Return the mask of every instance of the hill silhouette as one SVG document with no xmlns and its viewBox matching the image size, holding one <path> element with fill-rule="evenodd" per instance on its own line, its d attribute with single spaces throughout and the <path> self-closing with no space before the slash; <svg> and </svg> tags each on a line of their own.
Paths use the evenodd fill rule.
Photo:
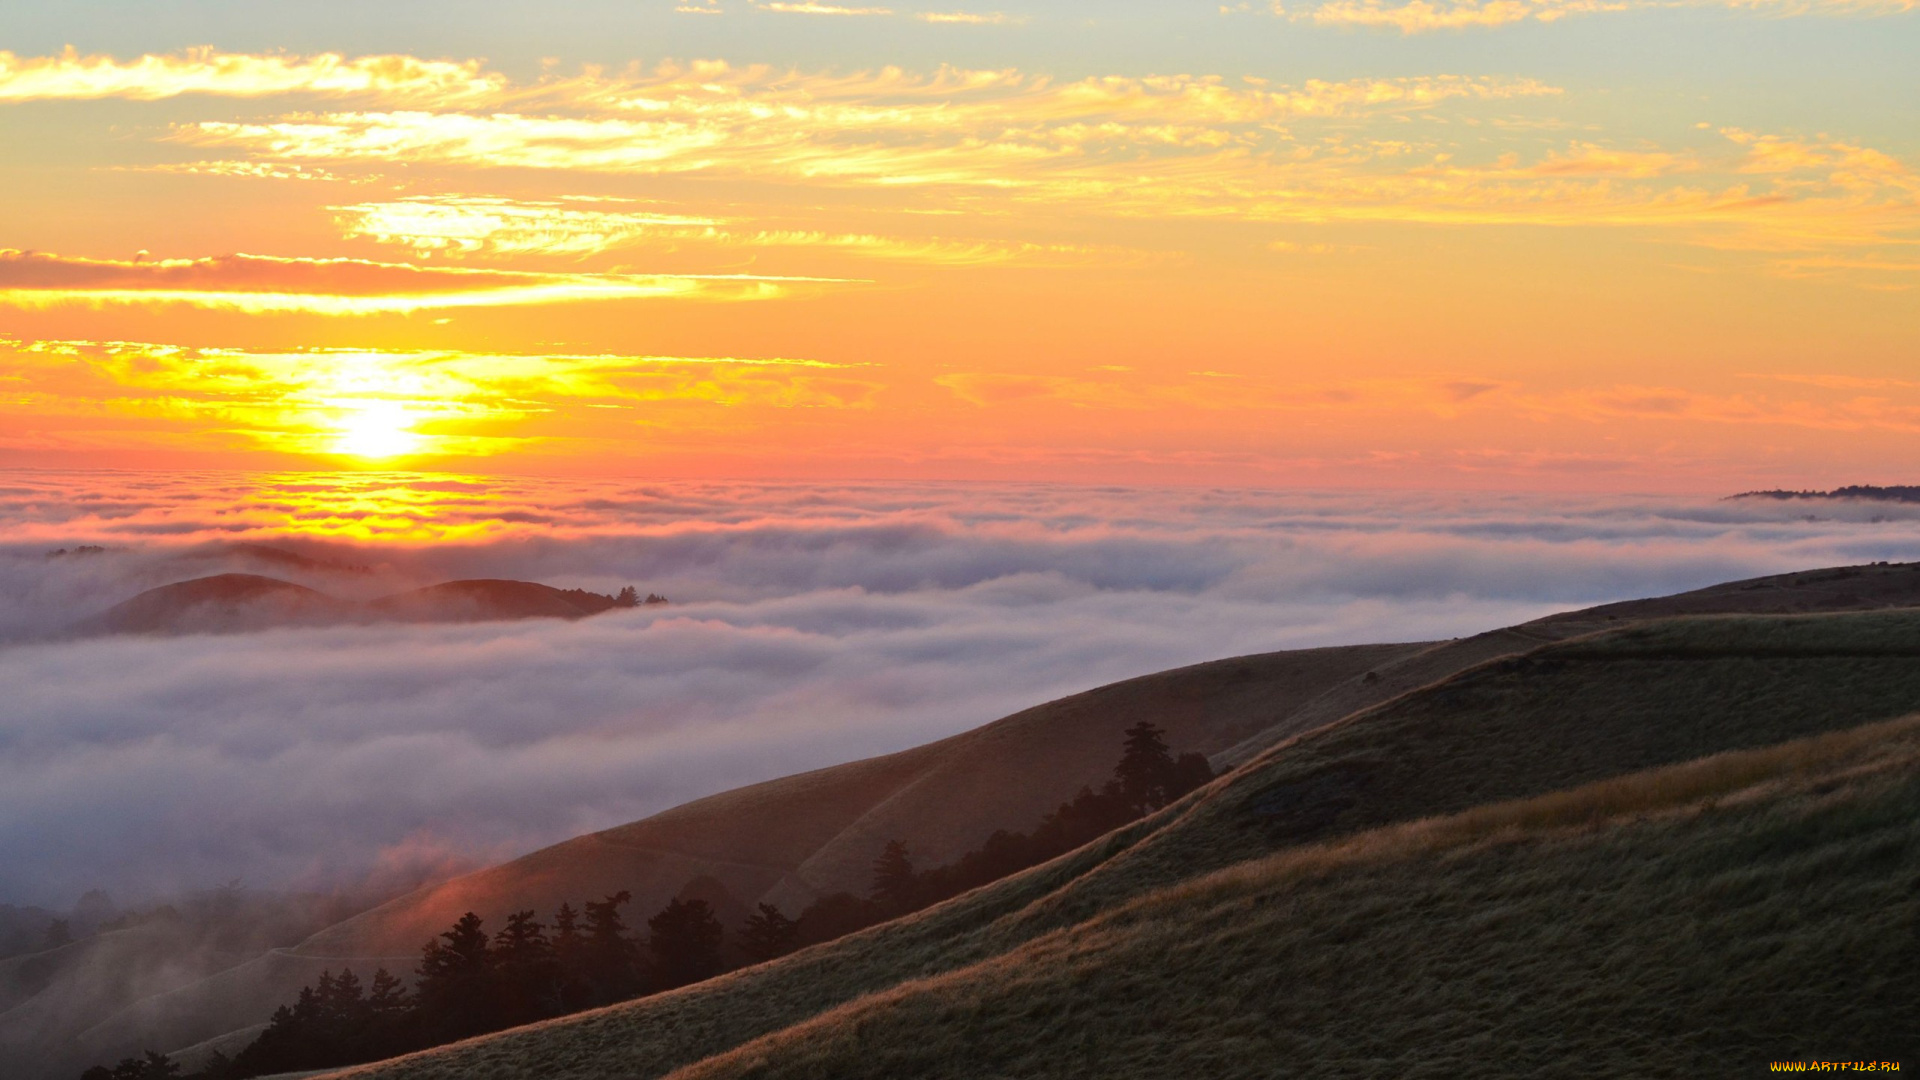
<svg viewBox="0 0 1920 1080">
<path fill-rule="evenodd" d="M 929 746 L 730 791 L 416 892 L 201 981 L 105 1014 L 87 1031 L 88 1063 L 147 1048 L 186 1047 L 256 1023 L 328 968 L 410 970 L 421 942 L 470 909 L 497 927 L 508 912 L 631 889 L 637 913 L 653 912 L 698 878 L 714 904 L 776 902 L 789 913 L 826 892 L 860 888 L 885 841 L 903 838 L 925 865 L 945 863 L 998 829 L 1023 829 L 1111 767 L 1116 734 L 1139 719 L 1167 728 L 1170 743 L 1240 767 L 1173 809 L 1117 831 L 1067 856 L 898 922 L 667 996 L 479 1041 L 485 1058 L 421 1056 L 418 1075 L 523 1075 L 660 1075 L 822 1016 L 862 995 L 998 957 L 1161 890 L 1278 853 L 1507 800 L 1522 800 L 1720 753 L 1767 745 L 1920 710 L 1920 630 L 1904 607 L 1920 605 L 1920 565 L 1812 570 L 1575 612 L 1451 642 L 1307 650 L 1224 660 L 1126 681 L 1049 703 Z M 620 1056 L 603 1039 L 646 1044 L 645 1054 Z"/>
<path fill-rule="evenodd" d="M 1882 502 L 1920 503 L 1920 486 L 1908 485 L 1881 486 L 1871 485 L 1850 485 L 1827 491 L 1774 489 L 1743 492 L 1728 498 L 1735 499 L 1812 500 L 1836 500 L 1847 499 Z"/>
<path fill-rule="evenodd" d="M 496 579 L 452 581 L 360 602 L 341 599 L 299 584 L 257 574 L 223 573 L 152 588 L 69 628 L 75 635 L 211 633 L 240 633 L 277 627 L 362 622 L 461 622 L 548 618 L 578 619 L 628 604 L 615 597 L 577 589 L 563 590 L 532 582 Z"/>
</svg>

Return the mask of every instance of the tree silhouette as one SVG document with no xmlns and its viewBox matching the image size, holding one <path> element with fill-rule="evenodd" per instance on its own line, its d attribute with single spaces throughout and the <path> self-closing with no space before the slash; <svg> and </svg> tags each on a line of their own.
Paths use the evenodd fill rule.
<svg viewBox="0 0 1920 1080">
<path fill-rule="evenodd" d="M 564 1009 L 573 1010 L 586 1007 L 590 999 L 590 977 L 586 963 L 587 948 L 585 939 L 578 929 L 578 914 L 569 903 L 563 903 L 554 915 L 553 951 L 558 973 L 558 989 Z"/>
<path fill-rule="evenodd" d="M 552 945 L 546 936 L 544 925 L 536 920 L 534 910 L 528 909 L 510 914 L 505 927 L 495 935 L 492 948 L 498 996 L 495 1021 L 507 1026 L 515 1026 L 552 1014 L 560 1005 L 558 989 L 559 973 Z"/>
<path fill-rule="evenodd" d="M 910 910 L 917 893 L 914 869 L 908 850 L 902 841 L 889 840 L 874 863 L 870 897 L 888 911 L 897 913 Z"/>
<path fill-rule="evenodd" d="M 760 902 L 756 912 L 748 917 L 738 936 L 739 949 L 750 963 L 759 963 L 782 956 L 794 950 L 798 943 L 799 923 L 788 918 L 774 905 Z"/>
<path fill-rule="evenodd" d="M 622 588 L 616 596 L 615 601 L 616 606 L 629 608 L 638 606 L 639 602 L 637 591 L 633 586 L 629 585 Z"/>
<path fill-rule="evenodd" d="M 1173 779 L 1175 766 L 1162 730 L 1148 722 L 1142 721 L 1126 730 L 1123 755 L 1113 772 L 1122 802 L 1130 816 L 1137 817 L 1166 805 Z"/>
<path fill-rule="evenodd" d="M 675 899 L 648 921 L 649 935 L 648 947 L 653 961 L 653 982 L 656 989 L 671 989 L 707 979 L 720 971 L 724 929 L 704 899 L 685 900 Z"/>
<path fill-rule="evenodd" d="M 95 1066 L 82 1073 L 82 1080 L 173 1080 L 180 1077 L 180 1066 L 166 1055 L 148 1050 L 142 1058 L 124 1058 L 114 1067 Z"/>
<path fill-rule="evenodd" d="M 488 1030 L 492 1022 L 492 1005 L 495 998 L 489 941 L 478 915 L 468 911 L 447 931 L 439 935 L 440 940 L 430 940 L 422 949 L 422 959 L 416 971 L 419 977 L 416 995 L 423 1025 L 431 1037 L 449 1041 Z"/>
<path fill-rule="evenodd" d="M 51 920 L 47 928 L 44 939 L 43 949 L 52 949 L 61 947 L 72 942 L 73 938 L 69 921 L 55 918 Z"/>
<path fill-rule="evenodd" d="M 625 999 L 638 992 L 641 986 L 636 960 L 637 950 L 618 909 L 631 900 L 631 893 L 623 890 L 597 902 L 589 901 L 584 904 L 585 921 L 581 973 L 590 1000 L 597 1005 Z"/>
</svg>

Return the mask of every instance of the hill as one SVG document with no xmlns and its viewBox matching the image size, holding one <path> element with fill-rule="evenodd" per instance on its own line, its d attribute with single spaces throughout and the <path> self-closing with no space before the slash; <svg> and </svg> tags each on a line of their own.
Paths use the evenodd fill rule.
<svg viewBox="0 0 1920 1080">
<path fill-rule="evenodd" d="M 73 626 L 69 632 L 81 636 L 113 634 L 241 633 L 277 627 L 362 622 L 461 622 L 547 618 L 583 618 L 621 605 L 617 598 L 580 590 L 562 590 L 532 582 L 492 579 L 453 581 L 359 602 L 344 600 L 299 584 L 255 574 L 223 573 L 152 588 Z"/>
<path fill-rule="evenodd" d="M 679 1066 L 902 980 L 978 960 L 1147 892 L 1290 846 L 1500 799 L 1519 798 L 1741 745 L 1741 730 L 1764 742 L 1822 730 L 1809 716 L 1832 705 L 1863 721 L 1920 708 L 1910 658 L 1814 651 L 1782 661 L 1759 650 L 1707 661 L 1645 658 L 1602 662 L 1551 648 L 1590 649 L 1641 621 L 1715 612 L 1784 613 L 1882 609 L 1920 604 L 1920 565 L 1839 568 L 1785 575 L 1575 612 L 1452 642 L 1297 651 L 1226 660 L 1135 679 L 1046 704 L 926 747 L 726 792 L 623 827 L 583 837 L 406 897 L 212 977 L 101 1017 L 86 1035 L 92 1061 L 149 1047 L 184 1047 L 257 1022 L 325 968 L 408 970 L 421 942 L 470 908 L 497 926 L 506 912 L 631 889 L 641 918 L 697 880 L 719 888 L 733 911 L 765 898 L 793 913 L 810 898 L 837 889 L 864 890 L 873 855 L 887 838 L 905 838 L 923 867 L 947 861 L 998 828 L 1022 829 L 1111 767 L 1119 731 L 1142 718 L 1165 727 L 1176 750 L 1197 749 L 1239 769 L 1212 787 L 1192 823 L 1153 841 L 1164 820 L 1133 826 L 1049 867 L 975 893 L 975 906 L 949 904 L 892 928 L 935 927 L 938 946 L 890 938 L 886 963 L 854 962 L 868 934 L 830 946 L 831 991 L 778 989 L 778 1002 L 730 1002 L 692 1022 L 694 1030 L 724 1033 L 671 1061 Z M 1701 722 L 1719 717 L 1692 739 L 1654 740 L 1668 700 L 1702 703 Z M 1596 712 L 1628 724 L 1596 743 L 1583 730 L 1536 719 Z M 1321 759 L 1333 731 L 1375 732 L 1380 746 Z M 1453 734 L 1430 743 L 1391 725 L 1420 708 L 1443 720 L 1408 729 Z M 1534 745 L 1543 730 L 1557 733 L 1532 765 L 1501 771 L 1498 761 Z M 1455 745 L 1491 747 L 1496 756 L 1456 775 Z M 1206 824 L 1229 797 L 1267 808 Z M 1006 916 L 1010 939 L 979 937 L 981 926 Z M 770 1027 L 742 1034 L 736 1016 L 761 1016 Z M 1474 718 L 1494 705 L 1498 727 L 1482 729 Z M 1308 771 L 1293 779 L 1271 754 Z M 1711 637 L 1738 622 L 1704 623 Z M 1247 789 L 1264 777 L 1279 788 Z"/>
<path fill-rule="evenodd" d="M 233 633 L 279 626 L 341 621 L 350 617 L 354 606 L 313 589 L 282 580 L 254 574 L 226 573 L 183 581 L 147 590 L 71 628 L 79 635 L 218 632 Z"/>
<path fill-rule="evenodd" d="M 1885 502 L 1920 503 L 1920 486 L 1906 485 L 1887 486 L 1861 485 L 1850 485 L 1828 491 L 1775 489 L 1745 492 L 1728 497 L 1734 499 L 1816 500 L 1850 499 Z"/>
<path fill-rule="evenodd" d="M 1680 1074 L 1739 1050 L 1757 1067 L 1771 1054 L 1888 1055 L 1915 1003 L 1904 976 L 1920 894 L 1915 724 L 1888 721 L 1920 706 L 1920 612 L 1676 619 L 1601 632 L 1494 661 L 1281 744 L 1167 810 L 1052 862 L 899 921 L 691 988 L 346 1072 L 364 1080 L 466 1076 L 1259 1075 L 1314 1051 L 1320 1074 L 1450 1074 L 1475 1055 L 1494 1074 L 1534 1073 L 1542 1062 L 1597 1061 L 1628 1075 Z"/>
</svg>

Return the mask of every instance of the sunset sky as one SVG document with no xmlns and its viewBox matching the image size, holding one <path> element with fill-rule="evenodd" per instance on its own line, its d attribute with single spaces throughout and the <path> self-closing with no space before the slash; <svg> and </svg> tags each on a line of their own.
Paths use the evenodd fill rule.
<svg viewBox="0 0 1920 1080">
<path fill-rule="evenodd" d="M 1286 0 L 1274 3 L 674 0 L 285 4 L 91 1 L 0 9 L 0 467 L 241 469 L 401 468 L 616 476 L 927 479 L 1696 492 L 1904 480 L 1920 446 L 1920 19 L 1912 0 Z"/>
</svg>

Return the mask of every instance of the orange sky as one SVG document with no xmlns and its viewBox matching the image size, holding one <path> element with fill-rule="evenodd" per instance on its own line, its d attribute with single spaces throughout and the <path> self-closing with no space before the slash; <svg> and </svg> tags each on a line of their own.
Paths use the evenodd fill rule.
<svg viewBox="0 0 1920 1080">
<path fill-rule="evenodd" d="M 1142 482 L 1682 490 L 1904 481 L 1920 435 L 1920 151 L 1902 70 L 1862 35 L 1916 44 L 1915 14 L 1898 4 L 1700 5 L 1335 1 L 1296 10 L 1227 5 L 1166 16 L 1197 38 L 1088 28 L 1082 52 L 1060 4 L 1019 11 L 868 11 L 720 1 L 651 9 L 659 44 L 627 55 L 521 56 L 512 34 L 468 55 L 360 28 L 313 49 L 293 47 L 317 31 L 244 26 L 228 45 L 85 48 L 92 24 L 19 25 L 6 41 L 80 41 L 81 48 L 0 53 L 0 361 L 0 465 L 432 469 L 695 476 L 1012 478 Z M 1675 74 L 1616 45 L 1691 33 L 1708 50 L 1732 28 L 1763 44 L 1827 36 L 1855 51 L 1776 64 L 1712 56 Z M 1258 33 L 1285 44 L 1293 60 L 1249 61 L 1238 39 Z M 1806 91 L 1790 105 L 1740 92 L 1767 74 Z M 830 47 L 779 28 L 826 23 L 861 28 Z"/>
</svg>

